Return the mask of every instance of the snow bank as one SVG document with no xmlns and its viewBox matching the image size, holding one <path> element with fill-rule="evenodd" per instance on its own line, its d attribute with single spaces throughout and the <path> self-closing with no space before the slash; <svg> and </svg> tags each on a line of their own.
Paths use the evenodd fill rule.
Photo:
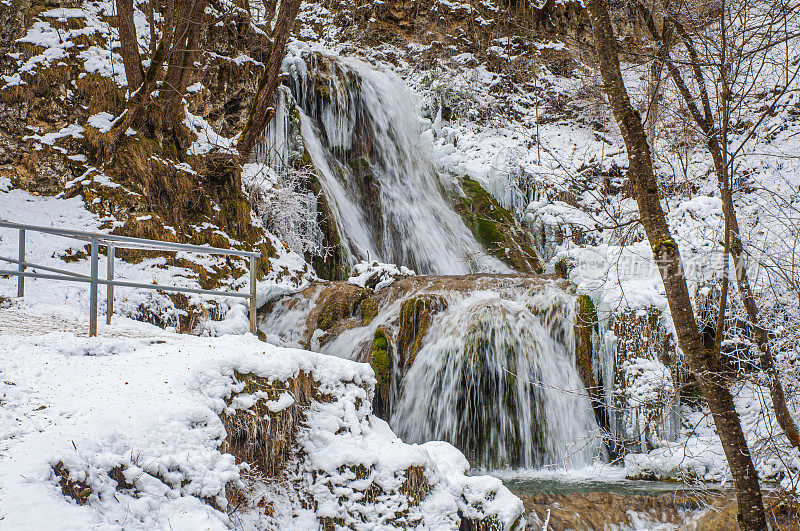
<svg viewBox="0 0 800 531">
<path fill-rule="evenodd" d="M 353 275 L 347 279 L 348 283 L 362 287 L 371 288 L 377 291 L 392 284 L 398 277 L 405 276 L 413 276 L 417 274 L 414 271 L 404 266 L 398 266 L 394 264 L 383 263 L 376 261 L 363 261 L 356 264 L 353 268 Z"/>
<path fill-rule="evenodd" d="M 151 326 L 152 336 L 83 338 L 61 332 L 29 337 L 5 335 L 0 348 L 0 486 L 0 516 L 4 529 L 50 528 L 57 521 L 61 529 L 118 528 L 226 529 L 231 525 L 318 528 L 323 515 L 351 524 L 403 518 L 427 528 L 457 528 L 461 517 L 490 518 L 509 529 L 522 512 L 522 504 L 495 478 L 465 476 L 468 464 L 458 450 L 445 443 L 406 445 L 393 434 L 386 423 L 372 416 L 369 400 L 375 379 L 369 366 L 311 352 L 273 347 L 248 335 L 202 338 L 166 333 Z M 230 397 L 242 389 L 235 374 L 252 374 L 277 383 L 302 374 L 309 375 L 325 399 L 311 403 L 306 413 L 306 427 L 298 433 L 299 448 L 289 470 L 292 483 L 318 507 L 316 516 L 299 505 L 297 490 L 273 486 L 275 513 L 268 517 L 260 507 L 236 510 L 228 503 L 226 487 L 244 487 L 245 470 L 231 455 L 219 452 L 227 433 L 219 416 L 231 407 Z M 409 467 L 421 467 L 429 491 L 421 500 L 413 501 L 400 488 Z M 388 494 L 372 501 L 363 491 L 372 482 Z M 279 412 L 291 406 L 292 396 L 280 396 L 269 409 Z M 369 481 L 354 478 L 351 471 L 357 467 L 369 471 Z"/>
</svg>

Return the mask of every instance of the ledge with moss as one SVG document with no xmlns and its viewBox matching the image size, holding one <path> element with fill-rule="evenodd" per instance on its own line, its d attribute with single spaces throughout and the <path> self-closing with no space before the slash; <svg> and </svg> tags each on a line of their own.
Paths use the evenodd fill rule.
<svg viewBox="0 0 800 531">
<path fill-rule="evenodd" d="M 461 191 L 463 195 L 458 195 L 453 198 L 455 210 L 462 218 L 477 240 L 489 253 L 516 270 L 525 273 L 542 273 L 542 267 L 535 252 L 529 244 L 526 236 L 513 214 L 504 208 L 476 181 L 468 177 L 464 177 L 461 182 Z"/>
</svg>

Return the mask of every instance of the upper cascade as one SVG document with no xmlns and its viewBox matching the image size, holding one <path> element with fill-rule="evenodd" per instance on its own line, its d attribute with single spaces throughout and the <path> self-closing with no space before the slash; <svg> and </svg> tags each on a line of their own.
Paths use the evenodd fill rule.
<svg viewBox="0 0 800 531">
<path fill-rule="evenodd" d="M 487 253 L 448 201 L 446 187 L 430 159 L 431 150 L 422 137 L 417 101 L 400 78 L 354 59 L 327 56 L 317 53 L 289 55 L 284 64 L 290 90 L 279 95 L 274 119 L 263 136 L 263 142 L 256 154 L 256 161 L 268 164 L 280 172 L 285 170 L 292 150 L 298 150 L 311 163 L 341 238 L 341 246 L 349 264 L 368 259 L 405 265 L 422 274 L 464 274 L 472 272 L 510 272 L 509 267 Z"/>
</svg>

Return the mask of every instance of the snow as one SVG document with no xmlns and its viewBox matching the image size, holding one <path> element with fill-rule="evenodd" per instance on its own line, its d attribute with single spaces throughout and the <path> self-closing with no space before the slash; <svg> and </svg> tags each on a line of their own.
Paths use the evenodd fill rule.
<svg viewBox="0 0 800 531">
<path fill-rule="evenodd" d="M 634 358 L 623 362 L 621 368 L 623 372 L 625 384 L 624 390 L 629 406 L 634 407 L 653 405 L 660 405 L 670 400 L 674 393 L 674 389 L 671 372 L 665 365 L 657 360 L 644 358 Z"/>
<path fill-rule="evenodd" d="M 351 523 L 393 521 L 397 516 L 426 528 L 457 528 L 461 514 L 476 517 L 495 515 L 507 530 L 522 512 L 522 503 L 495 478 L 466 476 L 468 465 L 463 455 L 447 443 L 405 444 L 370 409 L 375 375 L 369 366 L 311 352 L 273 347 L 248 334 L 247 306 L 231 304 L 223 321 L 203 323 L 197 330 L 203 337 L 181 335 L 140 322 L 142 307 L 166 318 L 175 310 L 170 301 L 157 293 L 117 288 L 116 314 L 111 326 L 100 323 L 98 338 L 85 338 L 88 295 L 86 285 L 28 278 L 25 298 L 16 299 L 16 279 L 0 279 L 0 295 L 11 299 L 11 308 L 0 311 L 0 374 L 0 515 L 4 529 L 48 528 L 56 520 L 63 529 L 108 528 L 227 529 L 233 524 L 226 512 L 225 485 L 249 486 L 250 478 L 232 456 L 219 451 L 226 432 L 219 417 L 231 408 L 252 406 L 242 395 L 227 405 L 226 400 L 240 388 L 233 382 L 233 373 L 251 373 L 278 382 L 306 372 L 333 401 L 314 403 L 298 441 L 303 457 L 292 462 L 287 473 L 318 509 L 314 514 L 302 507 L 295 491 L 280 483 L 263 486 L 275 502 L 275 515 L 269 519 L 259 508 L 236 515 L 248 527 L 317 528 L 319 516 L 331 515 Z M 0 219 L 98 232 L 103 221 L 86 210 L 81 198 L 38 197 L 2 182 Z M 85 258 L 66 264 L 59 257 L 85 250 L 81 242 L 29 231 L 27 242 L 28 260 L 85 273 L 88 264 Z M 117 277 L 196 285 L 189 271 L 165 266 L 161 258 L 134 264 L 117 261 Z M 298 277 L 287 270 L 306 264 L 294 253 L 279 253 L 269 277 L 259 285 L 259 299 L 298 287 Z M 431 491 L 417 506 L 400 490 L 408 467 L 422 467 Z M 64 496 L 54 467 L 67 469 L 70 481 L 78 481 L 92 489 L 84 506 Z M 371 480 L 388 494 L 374 503 L 364 503 L 362 490 L 370 484 L 355 479 L 346 467 L 367 466 Z M 0 255 L 16 255 L 17 232 L 0 231 Z M 286 392 L 267 402 L 267 409 L 276 413 L 292 406 L 295 397 Z M 124 486 L 111 476 L 121 470 Z M 411 274 L 406 268 L 392 268 L 394 273 Z M 106 290 L 99 290 L 102 311 Z M 211 257 L 193 256 L 201 264 Z"/>
<path fill-rule="evenodd" d="M 674 442 L 663 442 L 662 446 L 644 454 L 629 454 L 625 456 L 626 476 L 631 477 L 728 482 L 731 478 L 724 452 L 707 407 L 692 409 L 684 406 L 681 436 Z M 778 485 L 788 492 L 797 492 L 800 482 L 800 451 L 791 447 L 775 419 L 768 388 L 758 386 L 751 383 L 738 383 L 731 387 L 737 412 L 760 479 L 768 485 Z"/>
<path fill-rule="evenodd" d="M 45 145 L 54 146 L 57 140 L 61 138 L 70 137 L 77 139 L 82 138 L 85 130 L 83 127 L 77 124 L 71 124 L 62 128 L 56 132 L 51 132 L 44 135 L 34 135 L 23 137 L 24 140 L 31 139 L 35 139 L 37 142 L 37 149 L 41 149 L 41 145 Z"/>
<path fill-rule="evenodd" d="M 197 138 L 187 151 L 187 155 L 204 155 L 215 149 L 232 154 L 237 154 L 238 152 L 234 146 L 238 137 L 231 139 L 226 138 L 216 133 L 209 123 L 201 117 L 191 114 L 187 109 L 184 124 L 191 130 L 196 132 Z"/>
<path fill-rule="evenodd" d="M 370 287 L 377 291 L 392 284 L 399 277 L 417 275 L 414 271 L 404 266 L 398 266 L 394 264 L 388 264 L 375 261 L 362 261 L 353 266 L 353 275 L 346 279 L 348 283 L 362 287 Z"/>
<path fill-rule="evenodd" d="M 241 482 L 241 469 L 232 456 L 218 451 L 225 432 L 219 416 L 230 408 L 249 407 L 246 400 L 225 401 L 237 388 L 232 378 L 234 372 L 255 374 L 273 381 L 284 381 L 304 371 L 333 400 L 313 403 L 299 441 L 306 456 L 294 465 L 318 505 L 317 516 L 361 515 L 375 523 L 407 507 L 410 519 L 418 518 L 426 527 L 458 527 L 458 511 L 469 516 L 497 515 L 507 529 L 521 513 L 523 504 L 494 478 L 465 476 L 468 465 L 462 454 L 446 443 L 406 445 L 391 432 L 386 423 L 372 416 L 367 400 L 375 380 L 370 366 L 310 352 L 269 346 L 250 335 L 203 338 L 151 330 L 150 337 L 79 337 L 65 331 L 33 336 L 4 335 L 0 352 L 0 372 L 4 406 L 0 413 L 0 511 L 4 529 L 48 528 L 56 520 L 63 529 L 107 528 L 148 529 L 156 528 L 225 529 L 232 524 L 227 514 L 202 501 L 209 498 L 225 509 L 225 484 Z M 390 491 L 400 472 L 411 466 L 424 466 L 433 490 L 418 507 L 410 507 L 397 492 L 382 502 L 362 503 L 356 484 L 342 467 L 362 465 L 373 471 L 375 483 Z M 80 506 L 61 495 L 53 467 L 61 462 L 72 480 L 80 480 L 91 488 L 87 505 Z M 267 405 L 274 413 L 290 406 L 295 399 L 287 391 Z M 279 526 L 291 526 L 298 522 L 277 499 Z M 129 487 L 120 487 L 108 474 L 120 466 Z M 241 518 L 264 521 L 255 511 Z M 341 486 L 341 490 L 322 487 L 326 484 Z M 302 471 L 315 471 L 315 479 Z"/>
</svg>

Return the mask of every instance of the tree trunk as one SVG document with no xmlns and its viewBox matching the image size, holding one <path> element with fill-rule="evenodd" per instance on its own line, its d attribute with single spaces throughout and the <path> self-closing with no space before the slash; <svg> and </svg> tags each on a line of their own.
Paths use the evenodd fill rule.
<svg viewBox="0 0 800 531">
<path fill-rule="evenodd" d="M 274 110 L 270 106 L 273 94 L 277 88 L 280 81 L 280 71 L 291 30 L 300 8 L 301 0 L 283 0 L 280 5 L 275 26 L 272 45 L 264 73 L 259 81 L 258 88 L 246 123 L 241 133 L 237 148 L 242 162 L 246 163 L 258 137 L 274 114 Z"/>
<path fill-rule="evenodd" d="M 154 8 L 153 3 L 156 0 L 147 0 L 146 7 L 146 15 L 149 27 L 150 39 L 149 45 L 150 55 L 154 54 L 157 44 L 157 31 L 154 12 Z"/>
<path fill-rule="evenodd" d="M 156 49 L 141 86 L 138 91 L 129 97 L 124 117 L 118 121 L 104 137 L 104 148 L 107 156 L 112 153 L 123 134 L 132 126 L 137 126 L 141 123 L 146 107 L 150 102 L 150 97 L 156 87 L 156 83 L 163 65 L 165 53 L 165 45 L 163 39 Z"/>
<path fill-rule="evenodd" d="M 167 60 L 168 67 L 161 95 L 165 104 L 164 116 L 166 123 L 173 125 L 183 121 L 182 110 L 182 101 L 191 76 L 195 69 L 194 63 L 198 50 L 200 33 L 204 22 L 203 18 L 207 0 L 177 0 L 176 13 L 176 22 L 169 56 Z"/>
<path fill-rule="evenodd" d="M 116 0 L 117 16 L 117 25 L 121 46 L 121 53 L 126 74 L 129 92 L 132 94 L 141 86 L 143 79 L 143 72 L 139 53 L 137 36 L 134 21 L 134 13 L 133 0 Z"/>
<path fill-rule="evenodd" d="M 758 479 L 719 359 L 705 351 L 694 316 L 677 246 L 671 236 L 661 205 L 648 142 L 639 115 L 631 105 L 621 74 L 616 42 L 606 5 L 603 0 L 587 0 L 586 4 L 594 32 L 598 61 L 605 91 L 626 145 L 629 163 L 628 176 L 633 185 L 641 219 L 660 271 L 680 347 L 690 368 L 694 374 L 710 409 L 732 473 L 737 493 L 740 526 L 747 530 L 762 530 L 767 528 Z"/>
</svg>

